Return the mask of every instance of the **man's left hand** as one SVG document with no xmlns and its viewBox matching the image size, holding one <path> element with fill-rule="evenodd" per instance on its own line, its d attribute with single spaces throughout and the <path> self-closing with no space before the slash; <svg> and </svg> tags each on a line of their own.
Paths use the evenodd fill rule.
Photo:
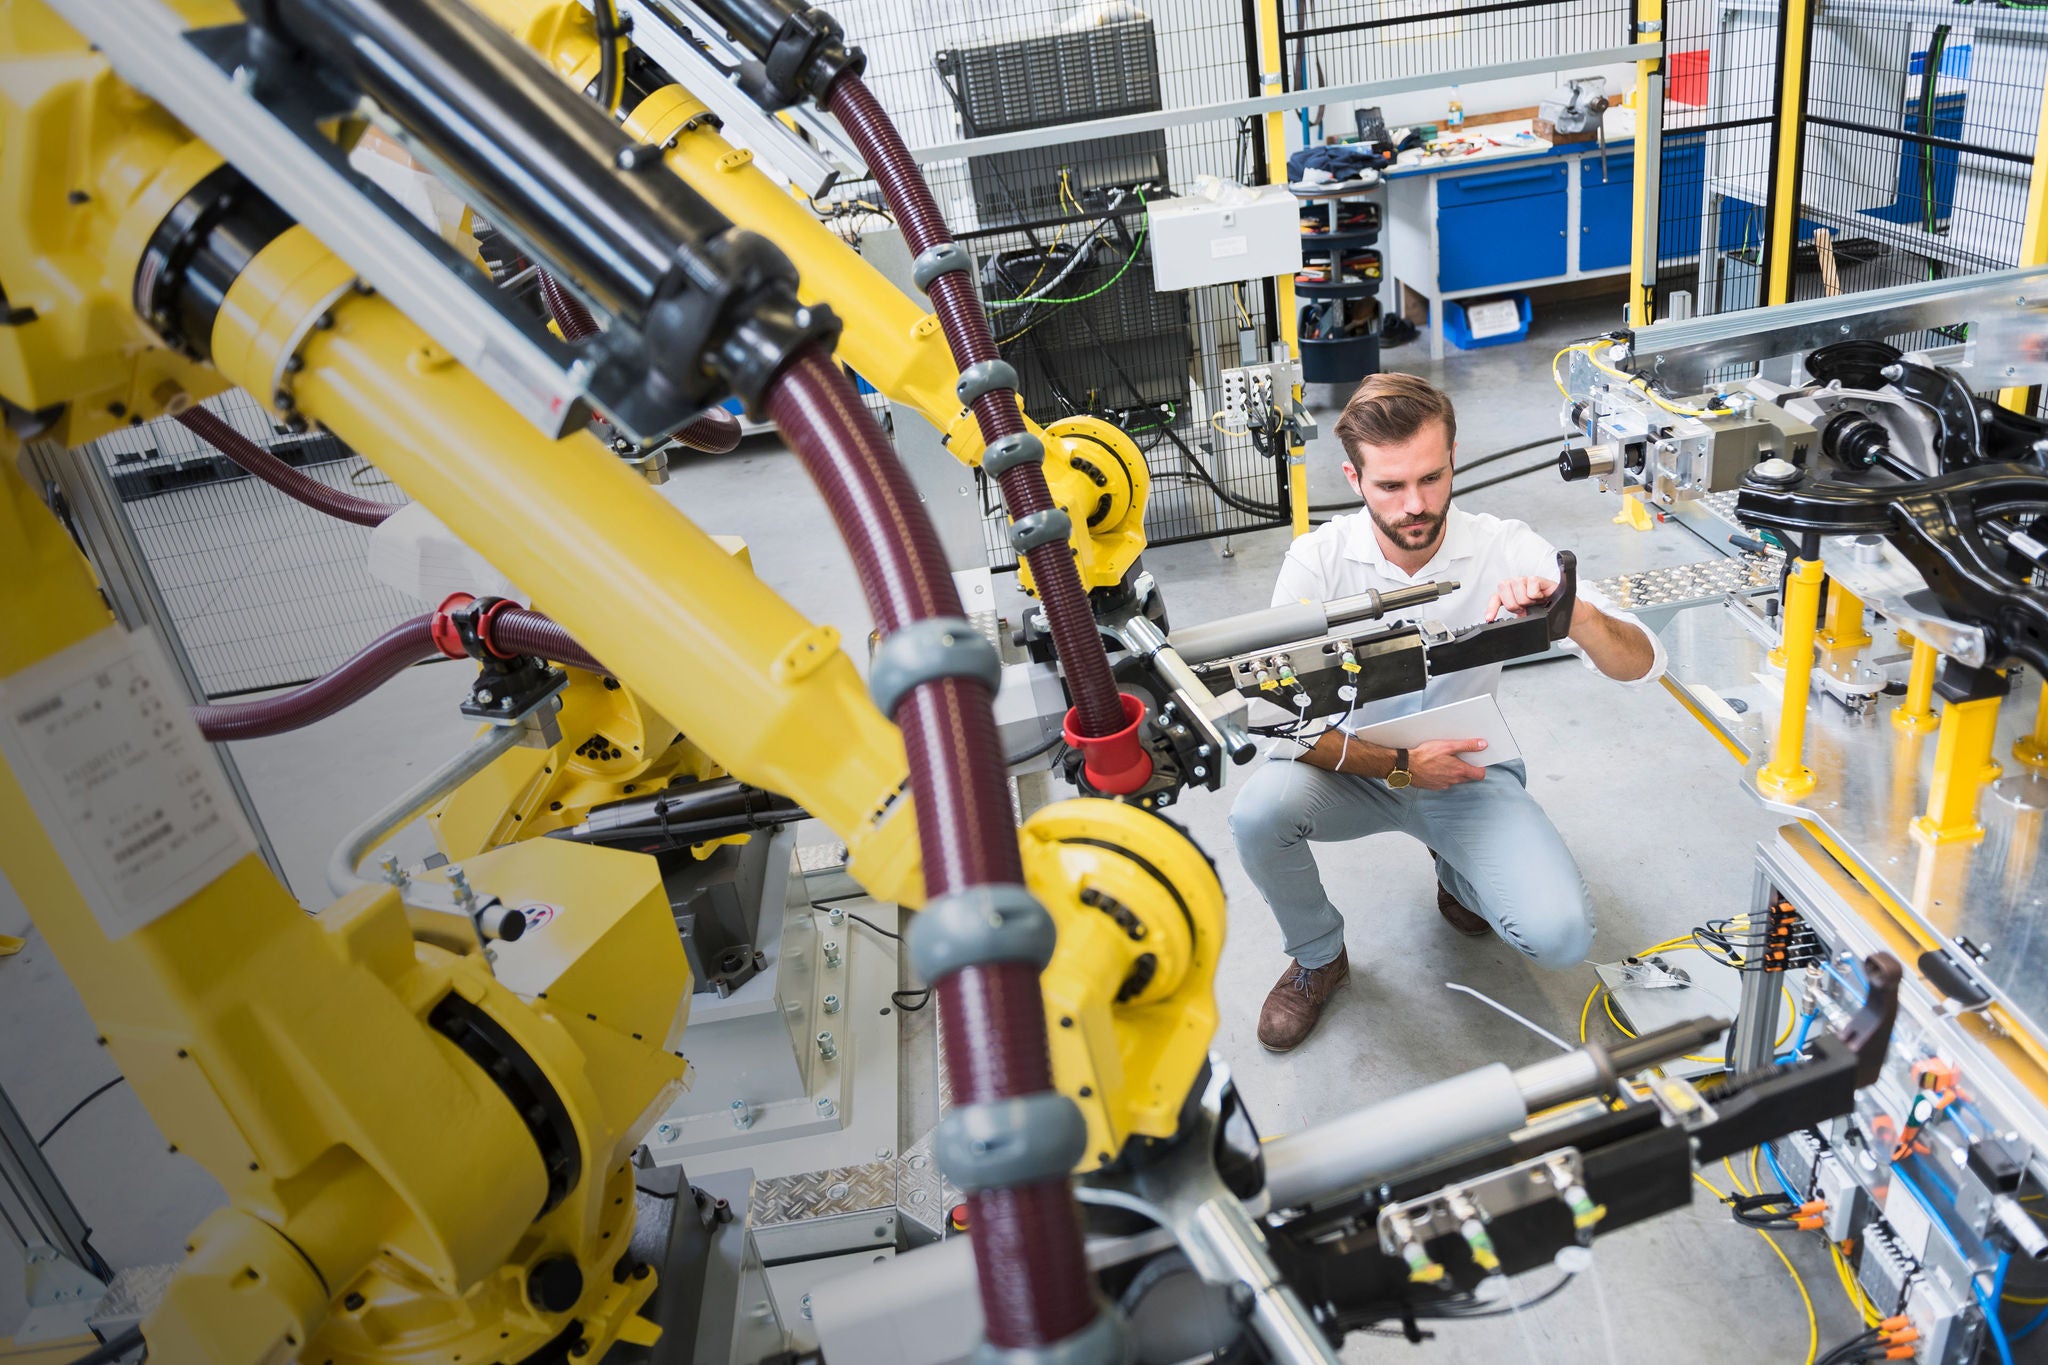
<svg viewBox="0 0 2048 1365">
<path fill-rule="evenodd" d="M 1504 613 L 1517 617 L 1525 616 L 1530 609 L 1545 603 L 1558 587 L 1556 581 L 1534 576 L 1507 578 L 1499 583 L 1483 614 L 1483 619 L 1488 622 L 1497 621 Z"/>
</svg>

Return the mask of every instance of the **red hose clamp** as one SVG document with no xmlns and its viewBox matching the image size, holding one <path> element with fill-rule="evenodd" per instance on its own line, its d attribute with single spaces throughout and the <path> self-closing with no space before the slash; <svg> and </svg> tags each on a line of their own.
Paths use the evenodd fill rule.
<svg viewBox="0 0 2048 1365">
<path fill-rule="evenodd" d="M 481 611 L 476 623 L 478 636 L 487 650 L 499 660 L 509 660 L 519 657 L 516 653 L 505 650 L 495 641 L 493 629 L 496 619 L 507 610 L 519 609 L 519 604 L 511 599 L 495 598 L 486 598 L 479 604 Z"/>
<path fill-rule="evenodd" d="M 1138 739 L 1138 731 L 1145 714 L 1144 702 L 1132 694 L 1119 692 L 1119 698 L 1126 725 L 1107 736 L 1088 737 L 1077 734 L 1078 708 L 1069 709 L 1063 724 L 1063 738 L 1066 744 L 1083 754 L 1085 781 L 1096 791 L 1116 795 L 1126 795 L 1136 792 L 1150 778 L 1153 768 L 1152 760 Z"/>
<path fill-rule="evenodd" d="M 459 591 L 445 599 L 436 610 L 430 622 L 430 633 L 436 646 L 450 658 L 472 658 L 480 662 L 513 660 L 519 657 L 516 653 L 504 651 L 492 638 L 492 625 L 500 614 L 520 605 L 510 599 L 488 596 L 481 598 Z"/>
<path fill-rule="evenodd" d="M 431 616 L 430 633 L 434 644 L 447 657 L 455 659 L 467 658 L 468 653 L 462 641 L 459 627 L 453 617 L 454 612 L 468 607 L 476 600 L 473 594 L 457 591 L 442 601 Z"/>
</svg>

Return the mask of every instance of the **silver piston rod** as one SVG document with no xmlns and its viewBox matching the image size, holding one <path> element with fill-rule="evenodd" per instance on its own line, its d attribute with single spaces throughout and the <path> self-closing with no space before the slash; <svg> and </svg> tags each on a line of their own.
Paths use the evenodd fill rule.
<svg viewBox="0 0 2048 1365">
<path fill-rule="evenodd" d="M 1285 604 L 1176 630 L 1168 637 L 1172 647 L 1185 662 L 1196 666 L 1329 634 L 1347 624 L 1374 619 L 1437 600 L 1460 589 L 1457 580 L 1420 584 L 1383 593 L 1371 591 L 1326 601 Z"/>
</svg>

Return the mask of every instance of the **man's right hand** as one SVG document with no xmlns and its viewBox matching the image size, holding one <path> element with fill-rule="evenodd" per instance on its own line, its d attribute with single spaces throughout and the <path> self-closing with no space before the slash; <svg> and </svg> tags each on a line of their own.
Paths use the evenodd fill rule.
<svg viewBox="0 0 2048 1365">
<path fill-rule="evenodd" d="M 1486 776 L 1485 769 L 1467 762 L 1458 755 L 1484 750 L 1488 744 L 1483 738 L 1429 741 L 1416 746 L 1409 751 L 1409 767 L 1412 787 L 1428 790 L 1441 790 L 1464 783 L 1481 780 Z"/>
</svg>

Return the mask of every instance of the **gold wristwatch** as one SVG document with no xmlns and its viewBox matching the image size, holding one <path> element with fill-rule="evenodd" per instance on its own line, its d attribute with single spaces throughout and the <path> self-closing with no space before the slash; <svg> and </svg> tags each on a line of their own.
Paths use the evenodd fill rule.
<svg viewBox="0 0 2048 1365">
<path fill-rule="evenodd" d="M 1400 748 L 1395 751 L 1394 765 L 1384 780 L 1390 788 L 1401 789 L 1409 787 L 1412 781 L 1412 775 L 1409 770 L 1409 751 L 1405 748 Z"/>
</svg>

